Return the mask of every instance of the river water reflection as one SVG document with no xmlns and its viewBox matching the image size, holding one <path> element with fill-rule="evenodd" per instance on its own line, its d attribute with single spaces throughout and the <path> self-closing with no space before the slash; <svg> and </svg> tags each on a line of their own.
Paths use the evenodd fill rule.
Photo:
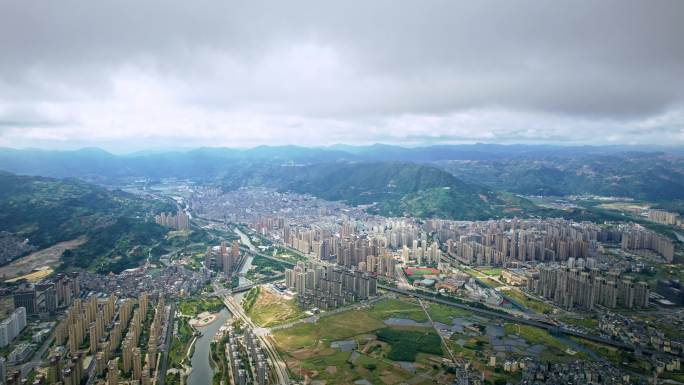
<svg viewBox="0 0 684 385">
<path fill-rule="evenodd" d="M 213 376 L 213 370 L 209 363 L 209 358 L 210 346 L 214 336 L 230 315 L 229 311 L 224 308 L 219 313 L 216 320 L 208 326 L 197 328 L 203 335 L 195 342 L 193 355 L 191 361 L 192 371 L 187 381 L 187 385 L 207 385 L 211 384 Z"/>
<path fill-rule="evenodd" d="M 191 361 L 192 371 L 187 382 L 188 385 L 206 385 L 211 384 L 214 372 L 209 363 L 209 356 L 210 346 L 214 336 L 229 317 L 230 313 L 227 309 L 223 308 L 214 322 L 208 326 L 197 329 L 204 335 L 195 342 L 195 349 Z M 251 254 L 247 254 L 246 259 L 239 272 L 239 286 L 246 285 L 252 282 L 243 276 L 252 266 L 252 260 L 253 258 Z M 242 243 L 247 245 L 251 249 L 255 249 L 247 236 L 243 233 L 236 229 L 236 233 L 241 237 Z M 239 303 L 245 293 L 239 293 L 234 295 L 235 299 Z"/>
</svg>

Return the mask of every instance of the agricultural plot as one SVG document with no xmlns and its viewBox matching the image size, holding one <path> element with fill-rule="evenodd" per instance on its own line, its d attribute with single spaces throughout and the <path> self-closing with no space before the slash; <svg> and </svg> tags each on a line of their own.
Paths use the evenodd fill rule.
<svg viewBox="0 0 684 385">
<path fill-rule="evenodd" d="M 270 327 L 291 321 L 302 317 L 304 314 L 303 310 L 297 305 L 294 299 L 286 299 L 263 288 L 258 287 L 251 290 L 256 292 L 256 294 L 249 293 L 246 297 L 245 310 L 255 324 L 262 327 Z"/>
<path fill-rule="evenodd" d="M 277 348 L 281 351 L 293 376 L 302 380 L 306 378 L 316 381 L 323 381 L 327 384 L 349 384 L 363 379 L 371 383 L 395 384 L 404 383 L 428 384 L 453 382 L 453 376 L 447 373 L 441 365 L 443 354 L 440 337 L 428 321 L 428 317 L 416 301 L 403 299 L 384 299 L 365 308 L 346 311 L 322 317 L 315 323 L 302 323 L 273 333 Z M 435 308 L 434 313 L 446 318 L 445 309 Z"/>
</svg>

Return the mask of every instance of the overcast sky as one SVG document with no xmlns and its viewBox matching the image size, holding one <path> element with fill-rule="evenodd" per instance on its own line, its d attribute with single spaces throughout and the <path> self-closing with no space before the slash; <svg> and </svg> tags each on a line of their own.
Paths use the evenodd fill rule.
<svg viewBox="0 0 684 385">
<path fill-rule="evenodd" d="M 684 1 L 429 1 L 295 1 L 247 2 L 193 0 L 33 1 L 9 0 L 0 2 L 0 146 L 58 148 L 97 146 L 118 152 L 155 148 L 183 148 L 199 146 L 310 145 L 389 143 L 412 145 L 443 143 L 675 144 L 684 146 Z"/>
</svg>

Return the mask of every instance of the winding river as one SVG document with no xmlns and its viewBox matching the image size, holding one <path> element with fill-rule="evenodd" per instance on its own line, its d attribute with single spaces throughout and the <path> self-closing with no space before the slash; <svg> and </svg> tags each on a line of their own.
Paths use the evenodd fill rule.
<svg viewBox="0 0 684 385">
<path fill-rule="evenodd" d="M 223 308 L 214 322 L 205 327 L 197 328 L 203 335 L 195 342 L 194 351 L 191 360 L 192 371 L 187 380 L 187 385 L 204 385 L 211 384 L 214 372 L 209 363 L 210 346 L 214 336 L 229 317 L 230 313 L 227 309 Z M 244 277 L 247 272 L 252 266 L 252 255 L 248 254 L 239 272 L 239 285 L 250 285 L 251 281 Z M 236 228 L 235 231 L 241 238 L 241 242 L 250 248 L 250 250 L 256 250 L 248 236 Z M 234 295 L 238 303 L 245 293 L 239 293 Z"/>
<path fill-rule="evenodd" d="M 194 348 L 194 352 L 191 361 L 192 371 L 187 381 L 187 385 L 206 385 L 212 383 L 213 371 L 209 363 L 209 358 L 210 346 L 214 336 L 230 315 L 227 309 L 223 308 L 219 313 L 216 320 L 207 326 L 197 328 L 203 335 L 195 341 Z"/>
</svg>

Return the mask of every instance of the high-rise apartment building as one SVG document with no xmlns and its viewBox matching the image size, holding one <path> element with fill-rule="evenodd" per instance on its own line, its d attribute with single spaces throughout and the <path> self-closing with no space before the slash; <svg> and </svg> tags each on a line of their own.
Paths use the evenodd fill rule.
<svg viewBox="0 0 684 385">
<path fill-rule="evenodd" d="M 155 222 L 160 225 L 165 227 L 169 227 L 173 228 L 177 230 L 189 230 L 189 218 L 188 214 L 183 211 L 179 209 L 175 215 L 171 213 L 165 213 L 163 212 L 155 217 Z"/>
<path fill-rule="evenodd" d="M 26 327 L 27 321 L 27 314 L 26 309 L 22 307 L 18 307 L 4 320 L 0 324 L 0 347 L 4 347 L 11 343 L 21 332 Z"/>
<path fill-rule="evenodd" d="M 628 279 L 621 279 L 618 274 L 608 272 L 605 276 L 596 269 L 589 270 L 558 266 L 548 266 L 542 265 L 539 269 L 538 278 L 528 281 L 528 288 L 536 291 L 539 295 L 552 300 L 558 306 L 569 309 L 575 307 L 591 310 L 596 304 L 610 308 L 622 307 L 626 308 L 643 307 L 648 307 L 649 288 L 645 282 L 634 282 Z"/>
<path fill-rule="evenodd" d="M 285 273 L 287 286 L 297 293 L 297 299 L 303 306 L 316 307 L 323 309 L 336 308 L 355 301 L 377 295 L 377 280 L 375 276 L 366 272 L 341 267 L 330 263 L 320 262 L 312 262 L 306 263 L 301 262 L 292 269 L 287 269 Z"/>
</svg>

